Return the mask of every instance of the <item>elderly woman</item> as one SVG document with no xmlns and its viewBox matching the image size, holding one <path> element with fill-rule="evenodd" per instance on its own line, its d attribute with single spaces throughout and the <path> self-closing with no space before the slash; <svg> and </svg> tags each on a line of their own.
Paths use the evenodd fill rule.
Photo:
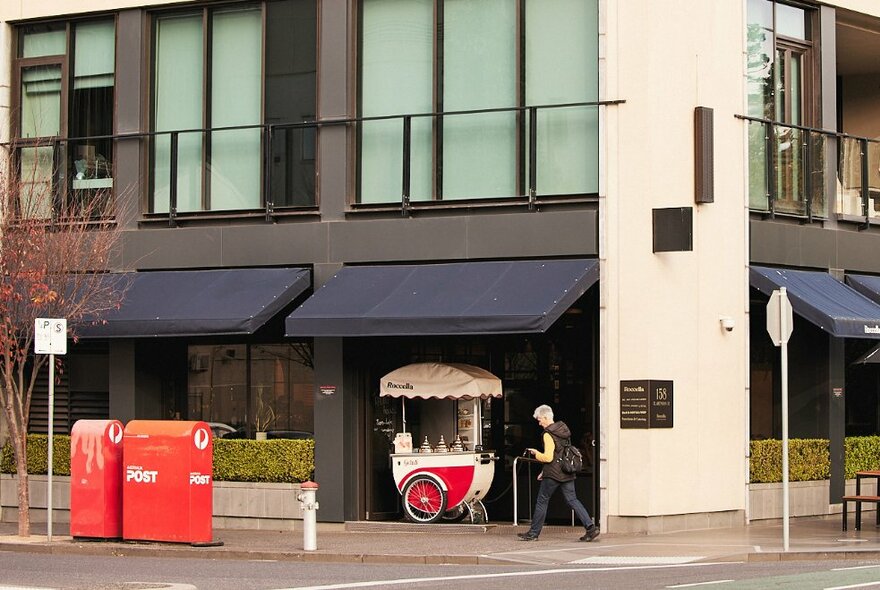
<svg viewBox="0 0 880 590">
<path fill-rule="evenodd" d="M 565 473 L 559 464 L 558 459 L 564 444 L 570 444 L 571 431 L 563 421 L 554 422 L 553 410 L 548 405 L 541 405 L 534 411 L 534 417 L 544 430 L 543 439 L 543 452 L 531 447 L 525 450 L 544 465 L 538 478 L 541 482 L 536 502 L 535 510 L 529 532 L 517 534 L 522 541 L 533 541 L 538 539 L 544 523 L 550 498 L 558 488 L 561 488 L 564 498 L 569 506 L 574 510 L 586 531 L 584 535 L 580 537 L 580 541 L 591 542 L 600 534 L 584 505 L 577 499 L 574 485 L 575 475 Z"/>
</svg>

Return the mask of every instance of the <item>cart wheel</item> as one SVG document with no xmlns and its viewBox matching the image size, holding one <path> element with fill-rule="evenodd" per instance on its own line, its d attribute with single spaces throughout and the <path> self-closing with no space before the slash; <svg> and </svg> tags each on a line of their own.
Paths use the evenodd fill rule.
<svg viewBox="0 0 880 590">
<path fill-rule="evenodd" d="M 468 510 L 466 503 L 462 502 L 457 506 L 443 513 L 442 518 L 443 522 L 450 523 L 457 523 L 463 520 L 468 514 Z"/>
<path fill-rule="evenodd" d="M 438 521 L 444 514 L 447 502 L 446 494 L 437 482 L 426 476 L 417 476 L 410 480 L 403 489 L 402 496 L 402 501 L 405 514 L 409 520 L 419 523 L 432 523 Z"/>
</svg>

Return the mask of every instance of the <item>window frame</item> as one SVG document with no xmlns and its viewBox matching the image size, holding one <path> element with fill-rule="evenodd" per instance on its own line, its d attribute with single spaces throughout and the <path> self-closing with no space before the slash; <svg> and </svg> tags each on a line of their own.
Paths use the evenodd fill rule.
<svg viewBox="0 0 880 590">
<path fill-rule="evenodd" d="M 515 18 L 516 25 L 514 49 L 515 74 L 514 91 L 516 103 L 511 109 L 515 109 L 514 155 L 515 177 L 515 195 L 507 197 L 486 197 L 474 196 L 464 199 L 456 198 L 444 199 L 443 190 L 443 117 L 435 114 L 443 113 L 443 99 L 444 87 L 443 20 L 445 0 L 433 0 L 432 43 L 432 104 L 435 115 L 431 117 L 431 183 L 432 191 L 429 200 L 413 201 L 408 207 L 461 207 L 517 205 L 541 195 L 529 195 L 528 143 L 529 139 L 529 106 L 526 102 L 526 36 L 527 32 L 526 13 L 527 0 L 515 0 Z M 354 172 L 353 185 L 348 204 L 348 210 L 400 209 L 400 201 L 373 202 L 367 203 L 362 202 L 362 153 L 363 137 L 362 126 L 358 124 L 354 136 Z M 354 95 L 354 112 L 359 123 L 363 118 L 363 74 L 364 0 L 358 0 L 355 4 L 355 35 L 354 50 L 356 54 L 354 80 L 356 91 Z M 548 199 L 568 202 L 585 200 L 594 201 L 599 197 L 598 192 L 590 193 L 554 194 L 544 196 Z M 600 18 L 601 7 L 597 7 L 596 19 Z M 599 55 L 597 38 L 597 59 L 601 59 Z M 401 120 L 408 113 L 400 113 Z M 600 96 L 597 92 L 597 103 Z"/>
<path fill-rule="evenodd" d="M 274 215 L 280 210 L 293 212 L 302 211 L 311 212 L 318 208 L 319 202 L 318 176 L 320 155 L 320 134 L 315 127 L 301 127 L 300 146 L 307 140 L 303 137 L 311 130 L 314 137 L 313 180 L 312 203 L 304 205 L 272 203 L 271 212 L 267 204 L 270 198 L 271 185 L 267 160 L 270 156 L 267 152 L 267 101 L 270 97 L 267 88 L 268 29 L 269 5 L 275 0 L 248 0 L 244 2 L 229 1 L 174 8 L 157 8 L 148 12 L 147 34 L 149 53 L 146 65 L 147 99 L 144 103 L 144 116 L 151 139 L 145 158 L 148 179 L 144 207 L 146 219 L 167 219 L 171 216 L 199 219 L 249 216 L 256 214 Z M 253 8 L 260 10 L 260 103 L 259 122 L 253 126 L 260 129 L 259 151 L 259 203 L 254 207 L 235 209 L 211 209 L 211 194 L 210 169 L 212 122 L 211 83 L 213 21 L 212 15 L 225 10 Z M 199 197 L 200 209 L 183 211 L 155 211 L 156 170 L 155 137 L 171 132 L 156 132 L 156 96 L 157 22 L 164 16 L 200 15 L 202 36 L 202 70 L 201 129 L 205 130 L 201 135 L 201 193 Z M 319 110 L 317 85 L 319 56 L 319 45 L 314 47 L 316 88 L 313 100 L 313 114 Z M 318 0 L 307 0 L 315 3 L 316 40 L 320 41 L 320 13 Z M 272 122 L 271 125 L 299 124 L 305 121 Z"/>
<path fill-rule="evenodd" d="M 53 197 L 52 210 L 62 205 L 66 206 L 74 197 L 70 175 L 70 142 L 70 115 L 73 105 L 73 66 L 75 46 L 74 30 L 77 24 L 105 21 L 112 21 L 114 29 L 114 95 L 116 87 L 115 56 L 117 47 L 118 19 L 115 13 L 91 14 L 86 17 L 27 22 L 16 25 L 14 29 L 14 54 L 12 62 L 11 97 L 16 116 L 12 117 L 10 128 L 16 153 L 16 177 L 21 179 L 21 149 L 53 147 L 52 193 Z M 22 86 L 23 72 L 30 67 L 61 66 L 61 86 L 59 100 L 59 134 L 50 136 L 22 137 L 23 126 L 21 116 L 23 103 Z M 27 27 L 60 25 L 64 30 L 64 53 L 34 57 L 23 57 L 24 41 Z M 116 104 L 114 99 L 111 127 L 111 136 L 117 133 Z M 109 190 L 110 203 L 116 203 L 116 183 Z M 116 178 L 116 159 L 115 152 L 111 164 L 111 178 Z M 104 218 L 113 218 L 112 206 Z"/>
</svg>

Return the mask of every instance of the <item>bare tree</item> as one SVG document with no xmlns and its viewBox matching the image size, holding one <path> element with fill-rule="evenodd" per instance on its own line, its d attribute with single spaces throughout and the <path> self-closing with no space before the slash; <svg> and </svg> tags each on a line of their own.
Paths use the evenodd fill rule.
<svg viewBox="0 0 880 590">
<path fill-rule="evenodd" d="M 0 163 L 0 380 L 0 397 L 16 464 L 18 503 L 18 535 L 29 536 L 30 530 L 27 461 L 27 434 L 32 395 L 39 371 L 47 364 L 48 356 L 33 354 L 35 318 L 67 318 L 70 336 L 76 341 L 76 326 L 85 322 L 98 322 L 119 305 L 127 285 L 119 275 L 108 274 L 113 256 L 121 241 L 121 231 L 115 221 L 111 189 L 63 190 L 63 175 L 56 174 L 59 146 L 11 147 Z"/>
</svg>

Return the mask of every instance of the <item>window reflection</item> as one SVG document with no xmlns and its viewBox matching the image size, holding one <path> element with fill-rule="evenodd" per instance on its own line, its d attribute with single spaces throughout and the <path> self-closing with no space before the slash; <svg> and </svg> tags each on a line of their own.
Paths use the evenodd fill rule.
<svg viewBox="0 0 880 590">
<path fill-rule="evenodd" d="M 271 437 L 305 437 L 314 431 L 314 384 L 311 343 L 287 343 L 254 345 L 236 344 L 188 346 L 188 418 L 227 425 L 231 428 L 224 436 L 231 438 L 243 438 L 257 431 L 268 431 Z"/>
</svg>

